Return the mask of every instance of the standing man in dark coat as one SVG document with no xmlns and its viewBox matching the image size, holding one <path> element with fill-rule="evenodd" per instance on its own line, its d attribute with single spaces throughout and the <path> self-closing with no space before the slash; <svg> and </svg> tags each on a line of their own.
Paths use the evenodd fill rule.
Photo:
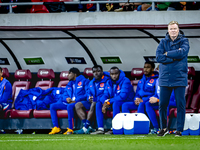
<svg viewBox="0 0 200 150">
<path fill-rule="evenodd" d="M 177 131 L 175 136 L 180 136 L 182 135 L 185 119 L 185 107 L 186 103 L 185 96 L 185 88 L 187 85 L 187 70 L 188 72 L 187 58 L 189 50 L 189 42 L 187 38 L 186 39 L 182 31 L 179 32 L 179 25 L 177 21 L 171 21 L 168 25 L 168 33 L 167 33 L 165 38 L 161 40 L 156 51 L 156 58 L 158 63 L 160 63 L 159 70 L 159 76 L 160 96 L 159 107 L 160 121 L 161 129 L 158 135 L 159 136 L 164 136 L 168 133 L 167 124 L 167 107 L 169 103 L 171 93 L 174 89 L 175 98 L 177 106 Z"/>
</svg>

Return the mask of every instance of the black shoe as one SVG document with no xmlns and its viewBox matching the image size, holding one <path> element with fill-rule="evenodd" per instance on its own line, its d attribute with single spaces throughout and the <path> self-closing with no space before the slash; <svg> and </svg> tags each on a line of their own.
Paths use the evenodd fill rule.
<svg viewBox="0 0 200 150">
<path fill-rule="evenodd" d="M 175 134 L 175 137 L 181 137 L 182 135 L 183 134 L 179 131 L 178 130 Z"/>
<path fill-rule="evenodd" d="M 98 130 L 95 132 L 89 133 L 94 135 L 99 134 L 104 134 L 104 131 L 100 130 Z"/>
<path fill-rule="evenodd" d="M 110 130 L 109 131 L 104 134 L 113 134 L 113 132 L 114 131 Z"/>
<path fill-rule="evenodd" d="M 167 133 L 168 135 L 168 129 L 163 130 L 165 129 L 161 129 L 158 134 L 157 136 L 159 136 L 164 137 Z"/>
</svg>

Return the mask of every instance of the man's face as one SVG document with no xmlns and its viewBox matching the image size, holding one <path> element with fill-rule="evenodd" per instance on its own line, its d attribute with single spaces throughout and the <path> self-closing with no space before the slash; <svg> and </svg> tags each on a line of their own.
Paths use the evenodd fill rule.
<svg viewBox="0 0 200 150">
<path fill-rule="evenodd" d="M 177 24 L 171 24 L 173 25 L 168 25 L 168 30 L 169 36 L 173 39 L 175 39 L 177 37 L 179 33 L 179 29 Z"/>
<path fill-rule="evenodd" d="M 120 71 L 117 69 L 111 69 L 110 72 L 111 79 L 114 81 L 117 81 L 119 78 Z"/>
<path fill-rule="evenodd" d="M 152 68 L 151 64 L 146 63 L 144 66 L 144 68 L 143 68 L 145 76 L 147 77 L 151 76 L 151 75 L 154 70 L 154 68 Z"/>
<path fill-rule="evenodd" d="M 69 72 L 68 77 L 69 81 L 75 80 L 75 74 L 73 72 Z"/>
<path fill-rule="evenodd" d="M 96 80 L 100 80 L 103 74 L 103 72 L 99 67 L 97 68 L 93 68 L 93 75 Z"/>
</svg>

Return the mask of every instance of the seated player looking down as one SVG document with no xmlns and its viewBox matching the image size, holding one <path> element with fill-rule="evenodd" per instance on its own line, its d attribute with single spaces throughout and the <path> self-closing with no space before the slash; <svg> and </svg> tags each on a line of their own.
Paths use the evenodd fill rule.
<svg viewBox="0 0 200 150">
<path fill-rule="evenodd" d="M 131 109 L 132 110 L 137 110 L 138 113 L 144 113 L 145 111 L 145 107 L 146 103 L 150 101 L 150 99 L 154 97 L 158 99 L 156 92 L 156 81 L 158 78 L 158 72 L 156 71 L 154 71 L 155 65 L 153 62 L 145 62 L 144 67 L 144 74 L 141 80 L 139 80 L 137 87 L 136 94 L 134 99 L 135 100 L 131 102 L 127 102 L 122 105 L 122 112 L 125 113 L 129 113 Z"/>
<path fill-rule="evenodd" d="M 79 102 L 75 105 L 76 112 L 79 117 L 82 121 L 83 124 L 83 128 L 77 131 L 74 131 L 74 134 L 89 134 L 90 132 L 94 132 L 94 130 L 91 126 L 90 123 L 95 114 L 96 101 L 98 103 L 103 95 L 105 87 L 107 81 L 110 80 L 110 76 L 108 72 L 103 72 L 103 70 L 102 66 L 98 65 L 94 65 L 92 69 L 94 78 L 89 82 L 87 94 L 87 101 L 83 101 Z M 86 119 L 86 114 L 85 110 L 89 110 Z"/>
<path fill-rule="evenodd" d="M 85 101 L 87 97 L 86 91 L 88 86 L 89 80 L 87 79 L 82 75 L 80 75 L 80 71 L 76 68 L 70 68 L 68 76 L 69 82 L 66 87 L 63 94 L 59 100 L 57 102 L 50 105 L 50 109 L 51 117 L 54 129 L 53 127 L 52 131 L 48 134 L 54 134 L 61 133 L 61 129 L 59 128 L 57 114 L 57 110 L 67 110 L 68 112 L 68 116 L 69 128 L 67 128 L 67 131 L 63 134 L 72 134 L 73 132 L 73 126 L 74 110 L 76 102 Z"/>
<path fill-rule="evenodd" d="M 112 106 L 113 114 L 113 119 L 116 115 L 116 114 L 120 113 L 120 109 L 123 103 L 128 101 L 132 101 L 134 97 L 135 93 L 134 94 L 133 88 L 130 81 L 126 76 L 125 78 L 125 73 L 117 67 L 112 67 L 110 70 L 110 74 L 111 80 L 109 80 L 107 81 L 103 96 L 101 98 L 96 104 L 96 115 L 98 127 L 98 130 L 90 134 L 104 134 L 104 130 L 103 117 L 104 117 L 103 113 L 106 113 L 107 109 L 111 109 Z M 105 133 L 106 134 L 112 134 L 112 128 L 111 130 Z"/>
</svg>

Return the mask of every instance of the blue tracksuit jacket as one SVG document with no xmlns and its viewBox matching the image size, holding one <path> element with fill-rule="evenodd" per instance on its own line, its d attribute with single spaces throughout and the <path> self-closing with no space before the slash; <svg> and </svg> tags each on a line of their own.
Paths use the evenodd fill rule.
<svg viewBox="0 0 200 150">
<path fill-rule="evenodd" d="M 116 101 L 121 102 L 125 102 L 134 100 L 133 99 L 135 94 L 132 86 L 130 81 L 126 76 L 125 78 L 125 74 L 121 69 L 120 72 L 119 79 L 115 82 L 111 81 L 113 80 L 108 80 L 106 84 L 106 89 L 105 87 L 104 93 L 101 99 L 99 100 L 103 103 L 106 101 L 104 100 L 110 99 L 110 101 L 109 101 L 111 104 Z M 113 85 L 116 84 L 116 88 L 114 90 Z"/>
<path fill-rule="evenodd" d="M 89 102 L 88 98 L 89 100 L 89 96 L 93 96 L 93 101 L 96 102 L 100 101 L 100 100 L 103 95 L 106 84 L 107 81 L 112 79 L 110 77 L 110 76 L 108 72 L 104 72 L 104 73 L 101 80 L 96 80 L 94 77 L 89 83 L 87 93 L 87 99 Z M 97 87 L 96 85 L 97 83 Z"/>
<path fill-rule="evenodd" d="M 88 85 L 90 80 L 85 78 L 83 75 L 80 75 L 76 78 L 75 83 L 75 95 L 76 99 L 75 101 L 77 102 L 82 101 L 87 99 L 87 91 Z M 73 94 L 73 85 L 74 81 L 70 81 L 67 85 L 65 89 L 61 99 L 58 101 L 62 101 L 65 105 L 65 103 L 67 104 L 66 98 L 70 97 L 72 100 Z"/>
<path fill-rule="evenodd" d="M 41 110 L 45 110 L 49 109 L 50 105 L 51 104 L 57 102 L 61 95 L 64 91 L 64 88 L 61 88 L 53 87 L 46 90 L 42 90 L 41 88 L 37 87 L 38 88 L 34 88 L 26 90 L 21 89 L 15 101 L 15 109 L 20 110 L 25 110 L 34 109 Z"/>
<path fill-rule="evenodd" d="M 178 37 L 173 41 L 172 41 L 167 33 L 165 38 L 161 40 L 156 52 L 156 58 L 158 63 L 160 63 L 159 70 L 159 85 L 162 86 L 172 87 L 179 86 L 187 86 L 187 73 L 188 69 L 187 62 L 187 58 L 189 51 L 189 42 L 187 38 L 186 39 L 182 31 L 180 31 L 180 33 Z M 162 55 L 166 52 L 167 52 L 167 57 L 166 55 Z"/>
<path fill-rule="evenodd" d="M 3 110 L 6 110 L 11 108 L 12 104 L 12 86 L 10 82 L 6 79 L 2 77 L 1 76 L 0 83 L 0 104 L 3 105 Z"/>
<path fill-rule="evenodd" d="M 136 93 L 134 100 L 136 100 L 136 98 L 140 98 L 145 102 L 149 100 L 149 98 L 153 96 L 154 97 L 158 98 L 158 96 L 156 90 L 156 79 L 157 81 L 159 74 L 158 76 L 158 72 L 154 71 L 152 75 L 150 77 L 146 77 L 144 74 L 142 78 L 138 83 Z"/>
</svg>

